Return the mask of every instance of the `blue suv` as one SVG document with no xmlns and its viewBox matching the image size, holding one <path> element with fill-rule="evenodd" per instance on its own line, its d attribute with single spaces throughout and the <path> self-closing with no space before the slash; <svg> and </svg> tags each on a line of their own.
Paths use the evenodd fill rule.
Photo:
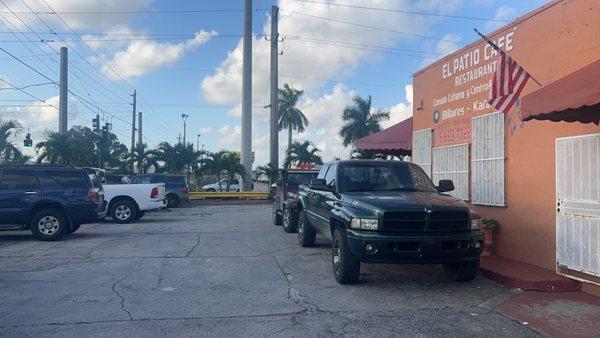
<svg viewBox="0 0 600 338">
<path fill-rule="evenodd" d="M 43 241 L 58 240 L 66 234 L 72 233 L 79 229 L 81 224 L 95 222 L 106 217 L 106 204 L 102 195 L 94 186 L 88 175 L 81 169 L 65 167 L 38 165 L 25 165 L 23 166 L 0 166 L 0 227 L 8 225 L 20 225 L 24 229 L 29 228 L 36 238 Z"/>
</svg>

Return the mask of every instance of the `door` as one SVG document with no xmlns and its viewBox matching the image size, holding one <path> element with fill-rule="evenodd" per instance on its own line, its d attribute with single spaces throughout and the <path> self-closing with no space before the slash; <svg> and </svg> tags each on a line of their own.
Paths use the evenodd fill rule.
<svg viewBox="0 0 600 338">
<path fill-rule="evenodd" d="M 600 277 L 600 138 L 600 134 L 594 134 L 575 137 L 557 139 L 556 144 L 556 230 L 557 266 L 559 274 L 563 274 L 578 279 L 585 279 L 580 276 L 570 276 L 569 270 Z"/>
<path fill-rule="evenodd" d="M 307 215 L 309 222 L 315 229 L 320 230 L 320 222 L 322 221 L 318 212 L 318 203 L 320 192 L 310 189 L 309 189 L 306 196 L 307 210 Z M 324 165 L 319 172 L 317 179 L 325 179 L 326 174 L 330 165 Z"/>
<path fill-rule="evenodd" d="M 330 238 L 330 219 L 331 211 L 336 200 L 336 194 L 334 194 L 335 189 L 336 189 L 337 163 L 330 166 L 325 176 L 325 182 L 331 191 L 317 191 L 316 212 L 319 217 L 319 222 L 318 224 L 320 232 Z"/>
<path fill-rule="evenodd" d="M 5 224 L 10 224 L 21 223 L 29 206 L 36 202 L 40 197 L 41 192 L 39 186 L 38 180 L 35 174 L 32 170 L 12 169 L 4 169 L 0 181 L 0 223 Z"/>
</svg>

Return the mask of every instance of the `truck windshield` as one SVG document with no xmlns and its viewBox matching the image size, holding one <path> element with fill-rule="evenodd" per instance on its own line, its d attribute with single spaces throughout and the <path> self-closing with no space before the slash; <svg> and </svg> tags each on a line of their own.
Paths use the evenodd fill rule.
<svg viewBox="0 0 600 338">
<path fill-rule="evenodd" d="M 300 185 L 305 185 L 309 184 L 311 180 L 317 177 L 317 172 L 311 173 L 293 173 L 291 172 L 287 174 L 287 185 L 291 187 L 296 187 Z"/>
<path fill-rule="evenodd" d="M 420 167 L 405 163 L 399 162 L 397 163 L 367 163 L 345 164 L 340 168 L 340 185 L 341 191 L 347 192 L 358 191 L 411 191 L 432 192 L 436 191 L 435 187 L 429 178 Z"/>
</svg>

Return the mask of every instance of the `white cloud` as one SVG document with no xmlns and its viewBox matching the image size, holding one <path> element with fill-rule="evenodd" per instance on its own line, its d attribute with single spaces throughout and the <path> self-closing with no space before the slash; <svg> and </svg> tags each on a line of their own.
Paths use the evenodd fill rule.
<svg viewBox="0 0 600 338">
<path fill-rule="evenodd" d="M 200 128 L 199 133 L 202 135 L 200 136 L 205 136 L 211 134 L 213 132 L 213 128 L 211 127 L 208 127 L 204 128 Z"/>
<path fill-rule="evenodd" d="M 398 16 L 380 12 L 369 12 L 343 7 L 318 5 L 290 0 L 279 0 L 281 9 L 279 23 L 279 32 L 290 36 L 280 44 L 283 54 L 279 59 L 280 84 L 287 83 L 297 88 L 305 90 L 307 95 L 311 95 L 328 83 L 318 80 L 312 80 L 306 78 L 337 78 L 350 76 L 363 60 L 378 61 L 381 57 L 366 51 L 300 41 L 295 37 L 327 40 L 386 46 L 393 47 L 397 42 L 414 39 L 410 36 L 389 32 L 376 31 L 332 21 L 316 19 L 293 13 L 304 13 L 316 16 L 332 18 L 411 33 L 427 34 L 432 20 L 421 16 L 404 16 L 398 21 Z M 242 39 L 230 53 L 219 66 L 214 74 L 204 78 L 201 83 L 201 91 L 206 100 L 220 104 L 239 104 L 241 99 L 242 67 Z M 253 40 L 253 102 L 261 106 L 267 98 L 270 48 L 270 42 L 256 36 Z M 456 8 L 458 2 L 433 0 L 413 2 L 388 0 L 366 1 L 358 2 L 377 7 L 410 10 L 433 10 L 445 12 Z M 269 33 L 270 23 L 268 19 L 263 28 L 265 34 Z M 285 77 L 291 75 L 297 77 Z"/>
<path fill-rule="evenodd" d="M 515 8 L 507 6 L 500 6 L 496 11 L 493 19 L 497 20 L 510 21 L 514 20 L 518 16 L 518 12 Z M 506 22 L 498 21 L 487 21 L 484 27 L 484 32 L 489 33 L 507 24 Z"/>
<path fill-rule="evenodd" d="M 435 47 L 435 52 L 439 54 L 434 57 L 425 58 L 422 62 L 422 68 L 438 60 L 444 56 L 452 53 L 459 49 L 462 46 L 458 43 L 463 39 L 459 35 L 452 33 L 448 33 L 443 36 L 442 40 L 437 43 Z"/>
<path fill-rule="evenodd" d="M 48 131 L 54 131 L 58 130 L 58 112 L 59 100 L 58 96 L 47 98 L 44 102 L 37 102 L 25 107 L 19 106 L 2 108 L 0 115 L 1 119 L 14 119 L 18 121 L 22 127 L 25 134 L 28 131 L 32 133 L 32 137 L 34 140 L 34 144 L 42 140 L 44 133 Z M 80 121 L 75 118 L 81 114 L 75 101 L 70 101 L 68 108 L 68 122 L 70 127 L 74 125 L 81 125 Z M 35 156 L 35 148 L 21 148 L 26 155 Z M 13 142 L 19 146 L 22 145 L 22 141 L 23 133 L 13 138 Z"/>
<path fill-rule="evenodd" d="M 388 109 L 390 113 L 390 120 L 382 123 L 382 128 L 387 128 L 404 120 L 412 116 L 413 112 L 413 85 L 410 84 L 405 86 L 405 98 L 406 102 L 400 102 L 393 106 Z"/>
<path fill-rule="evenodd" d="M 153 67 L 159 67 L 173 64 L 179 60 L 188 52 L 207 42 L 213 37 L 219 34 L 214 31 L 207 31 L 201 30 L 196 33 L 194 38 L 188 40 L 177 44 L 169 43 L 161 43 L 151 40 L 137 40 L 129 42 L 124 50 L 115 52 L 111 60 L 106 61 L 112 67 L 102 66 L 102 71 L 105 75 L 114 80 L 121 78 L 128 79 L 139 77 L 151 71 Z M 96 48 L 103 50 L 113 48 L 110 43 L 106 46 L 97 43 Z M 119 76 L 112 71 L 111 68 L 117 72 Z M 126 65 L 135 65 L 135 67 L 129 67 Z"/>
</svg>

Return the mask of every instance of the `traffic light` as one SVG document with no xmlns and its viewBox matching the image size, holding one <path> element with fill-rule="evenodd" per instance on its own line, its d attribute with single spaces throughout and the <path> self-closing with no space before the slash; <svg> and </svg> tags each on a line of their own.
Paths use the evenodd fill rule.
<svg viewBox="0 0 600 338">
<path fill-rule="evenodd" d="M 93 125 L 93 129 L 95 132 L 99 132 L 100 130 L 100 119 L 99 115 L 97 115 L 95 116 L 97 117 L 92 119 Z"/>
<path fill-rule="evenodd" d="M 24 143 L 24 147 L 32 147 L 32 143 L 31 134 L 29 133 L 27 133 L 23 142 Z"/>
<path fill-rule="evenodd" d="M 102 135 L 103 139 L 108 139 L 110 126 L 107 122 L 103 127 L 102 125 Z"/>
</svg>

